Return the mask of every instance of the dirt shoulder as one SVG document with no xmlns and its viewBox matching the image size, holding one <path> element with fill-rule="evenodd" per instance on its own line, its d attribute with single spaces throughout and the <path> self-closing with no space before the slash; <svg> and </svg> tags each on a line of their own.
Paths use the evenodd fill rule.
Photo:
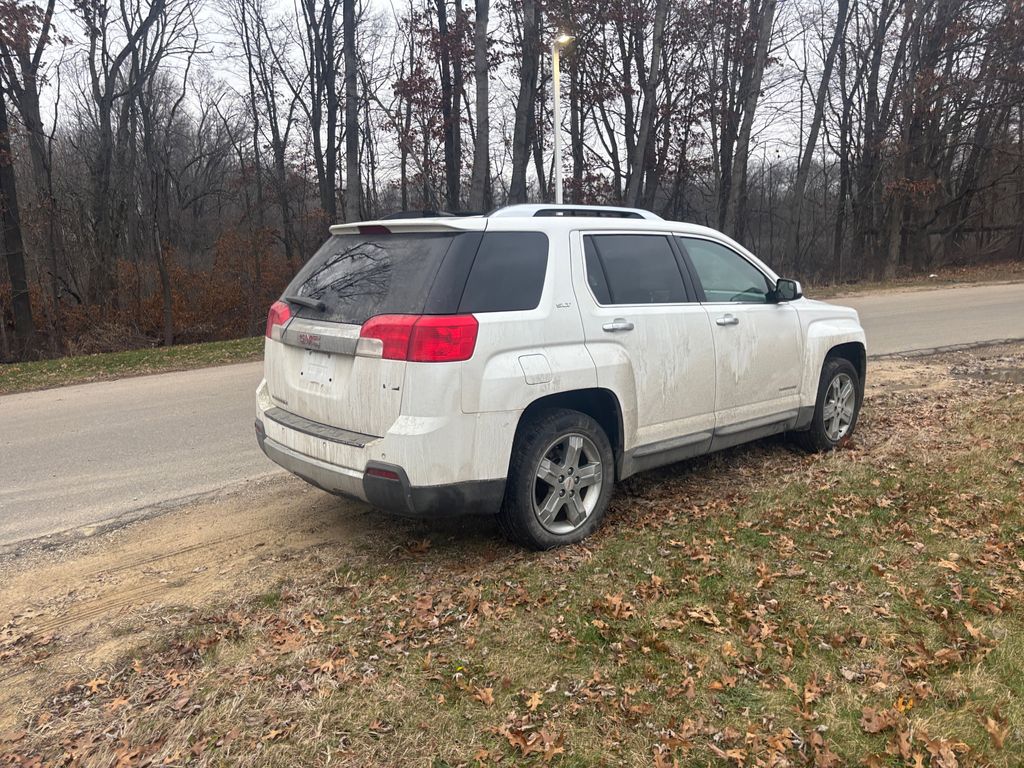
<svg viewBox="0 0 1024 768">
<path fill-rule="evenodd" d="M 21 650 L 25 645 L 39 665 L 35 668 L 16 665 L 0 667 L 0 730 L 10 724 L 25 696 L 42 679 L 96 667 L 140 647 L 170 627 L 187 625 L 189 613 L 215 601 L 271 593 L 310 562 L 320 566 L 327 557 L 343 557 L 388 532 L 364 506 L 327 496 L 290 475 L 251 483 L 243 493 L 197 504 L 95 536 L 89 536 L 56 548 L 23 548 L 16 557 L 0 559 L 0 621 L 8 621 L 0 638 L 0 660 L 4 647 Z"/>
<path fill-rule="evenodd" d="M 290 477 L 260 481 L 241 494 L 202 503 L 58 548 L 0 560 L 0 763 L 100 764 L 411 765 L 506 764 L 557 762 L 566 765 L 786 758 L 798 764 L 841 765 L 893 750 L 885 764 L 1012 764 L 1010 739 L 1019 738 L 1024 627 L 1012 604 L 1024 594 L 1020 549 L 1024 527 L 1023 344 L 925 358 L 874 360 L 859 439 L 853 448 L 828 457 L 807 457 L 775 439 L 640 476 L 620 488 L 604 530 L 585 545 L 551 553 L 529 554 L 504 543 L 489 520 L 455 520 L 440 527 L 382 517 L 362 505 L 331 498 Z"/>
<path fill-rule="evenodd" d="M 995 264 L 941 267 L 930 273 L 899 277 L 884 281 L 866 281 L 855 283 L 814 284 L 809 282 L 805 287 L 805 292 L 813 298 L 825 300 L 868 294 L 877 294 L 946 288 L 956 285 L 967 286 L 1024 282 L 1024 262 L 1008 261 Z"/>
</svg>

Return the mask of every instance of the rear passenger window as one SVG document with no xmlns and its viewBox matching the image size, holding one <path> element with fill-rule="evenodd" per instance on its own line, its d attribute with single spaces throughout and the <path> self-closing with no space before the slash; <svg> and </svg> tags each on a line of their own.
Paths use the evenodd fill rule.
<svg viewBox="0 0 1024 768">
<path fill-rule="evenodd" d="M 548 253 L 548 240 L 545 234 L 537 232 L 495 232 L 484 234 L 467 281 L 458 311 L 466 313 L 530 310 L 539 305 L 546 272 Z"/>
<path fill-rule="evenodd" d="M 588 281 L 598 303 L 606 305 L 626 304 L 679 303 L 687 301 L 684 283 L 675 255 L 666 236 L 656 235 L 593 235 L 584 237 L 586 264 Z"/>
</svg>

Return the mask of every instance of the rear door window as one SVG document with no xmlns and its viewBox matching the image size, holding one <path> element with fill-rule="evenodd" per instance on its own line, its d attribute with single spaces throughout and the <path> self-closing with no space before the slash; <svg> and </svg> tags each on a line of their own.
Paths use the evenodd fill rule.
<svg viewBox="0 0 1024 768">
<path fill-rule="evenodd" d="M 584 238 L 584 246 L 588 281 L 598 303 L 602 305 L 680 303 L 687 301 L 686 289 L 677 259 L 667 236 L 658 235 L 610 234 L 606 235 L 589 235 Z"/>
<path fill-rule="evenodd" d="M 285 291 L 285 295 L 297 295 L 322 301 L 326 308 L 324 313 L 312 308 L 293 306 L 292 311 L 300 317 L 341 323 L 362 324 L 372 316 L 384 314 L 419 314 L 425 311 L 436 278 L 448 254 L 475 247 L 480 239 L 479 233 L 417 232 L 413 233 L 353 234 L 333 235 L 302 268 Z M 441 313 L 454 311 L 454 307 L 430 307 Z"/>
<path fill-rule="evenodd" d="M 462 313 L 474 313 L 530 310 L 539 305 L 547 267 L 548 253 L 548 238 L 541 232 L 494 232 L 484 234 L 466 284 L 459 309 Z"/>
</svg>

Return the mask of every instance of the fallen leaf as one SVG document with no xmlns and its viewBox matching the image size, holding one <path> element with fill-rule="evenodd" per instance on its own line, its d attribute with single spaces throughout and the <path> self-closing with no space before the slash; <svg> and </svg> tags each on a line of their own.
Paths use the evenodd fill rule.
<svg viewBox="0 0 1024 768">
<path fill-rule="evenodd" d="M 879 711 L 871 707 L 863 707 L 860 723 L 863 730 L 868 733 L 878 733 L 893 727 L 898 723 L 900 716 L 895 710 L 889 709 Z"/>
<path fill-rule="evenodd" d="M 489 687 L 478 687 L 473 695 L 473 698 L 481 702 L 484 706 L 491 707 L 494 703 L 493 688 Z"/>
<path fill-rule="evenodd" d="M 986 716 L 984 722 L 984 727 L 991 737 L 994 747 L 998 750 L 1003 749 L 1005 740 L 1009 733 L 1009 729 L 1008 725 L 1001 723 L 991 716 Z"/>
<path fill-rule="evenodd" d="M 824 689 L 818 683 L 816 675 L 812 675 L 805 683 L 803 691 L 803 701 L 804 705 L 810 705 L 819 699 Z"/>
<path fill-rule="evenodd" d="M 117 710 L 129 704 L 131 702 L 126 698 L 118 697 L 104 705 L 105 709 L 112 712 Z"/>
</svg>

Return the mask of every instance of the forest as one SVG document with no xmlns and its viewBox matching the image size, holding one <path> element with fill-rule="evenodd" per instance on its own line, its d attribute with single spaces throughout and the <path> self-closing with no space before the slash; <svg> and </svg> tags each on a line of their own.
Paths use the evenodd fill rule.
<svg viewBox="0 0 1024 768">
<path fill-rule="evenodd" d="M 560 50 L 565 202 L 623 204 L 647 208 L 666 218 L 710 225 L 738 239 L 780 272 L 816 285 L 886 279 L 951 265 L 1022 259 L 1024 240 L 1024 11 L 1021 0 L 298 0 L 0 0 L 0 189 L 4 266 L 0 271 L 0 362 L 261 334 L 267 308 L 335 222 L 369 219 L 400 211 L 484 212 L 509 203 L 554 200 L 552 43 L 562 34 L 575 37 Z"/>
</svg>

